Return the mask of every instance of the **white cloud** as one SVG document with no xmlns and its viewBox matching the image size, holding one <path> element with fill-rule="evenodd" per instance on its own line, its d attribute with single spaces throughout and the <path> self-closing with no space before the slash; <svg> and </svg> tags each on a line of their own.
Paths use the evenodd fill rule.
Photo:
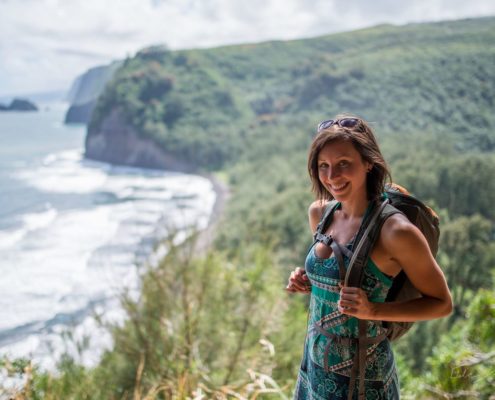
<svg viewBox="0 0 495 400">
<path fill-rule="evenodd" d="M 89 68 L 131 54 L 148 45 L 164 43 L 172 49 L 216 46 L 226 44 L 276 39 L 291 39 L 360 28 L 386 22 L 403 23 L 491 15 L 495 15 L 495 3 L 491 0 L 401 0 L 346 0 L 210 0 L 64 0 L 0 0 L 0 95 L 68 88 L 75 77 Z"/>
</svg>

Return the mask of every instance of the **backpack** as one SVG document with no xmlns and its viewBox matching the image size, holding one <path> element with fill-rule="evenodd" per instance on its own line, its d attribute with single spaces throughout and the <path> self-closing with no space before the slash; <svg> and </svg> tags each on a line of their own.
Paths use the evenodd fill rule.
<svg viewBox="0 0 495 400">
<path fill-rule="evenodd" d="M 361 287 L 364 269 L 385 221 L 394 214 L 401 213 L 423 233 L 428 243 L 433 256 L 438 252 L 439 231 L 439 219 L 435 212 L 418 199 L 409 194 L 407 190 L 394 183 L 386 186 L 382 200 L 373 204 L 371 211 L 366 213 L 350 250 L 336 242 L 329 236 L 323 234 L 329 226 L 333 214 L 340 204 L 334 200 L 329 202 L 315 232 L 313 245 L 317 242 L 321 242 L 332 248 L 335 257 L 339 265 L 341 284 L 345 286 Z M 376 338 L 367 338 L 367 320 L 359 320 L 358 325 L 359 332 L 358 347 L 354 362 L 354 367 L 351 373 L 351 390 L 348 398 L 352 398 L 353 387 L 358 373 L 360 377 L 364 375 L 366 360 L 366 344 L 370 343 L 370 339 L 382 340 L 386 337 L 391 341 L 396 340 L 405 334 L 412 326 L 414 322 L 402 322 L 382 321 L 382 326 L 386 329 L 386 333 Z M 402 270 L 394 279 L 385 301 L 402 301 L 421 297 L 421 293 L 414 287 Z M 359 386 L 359 399 L 364 399 L 364 379 L 360 379 Z M 344 254 L 350 258 L 349 265 L 345 268 L 343 258 Z"/>
</svg>

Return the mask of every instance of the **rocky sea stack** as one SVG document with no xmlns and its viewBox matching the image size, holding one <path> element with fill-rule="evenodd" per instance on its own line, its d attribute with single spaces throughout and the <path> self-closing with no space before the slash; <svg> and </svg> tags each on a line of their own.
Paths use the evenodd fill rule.
<svg viewBox="0 0 495 400">
<path fill-rule="evenodd" d="M 32 102 L 26 99 L 19 99 L 15 98 L 17 99 L 12 100 L 11 104 L 7 106 L 0 104 L 0 111 L 38 111 L 38 107 Z"/>
</svg>

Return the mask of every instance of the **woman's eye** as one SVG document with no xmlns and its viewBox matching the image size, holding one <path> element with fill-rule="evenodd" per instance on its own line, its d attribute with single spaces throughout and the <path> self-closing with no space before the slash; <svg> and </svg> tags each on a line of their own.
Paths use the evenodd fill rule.
<svg viewBox="0 0 495 400">
<path fill-rule="evenodd" d="M 344 161 L 340 161 L 338 165 L 341 167 L 344 167 L 348 165 L 349 164 L 348 161 L 342 160 Z"/>
<path fill-rule="evenodd" d="M 324 163 L 320 164 L 319 167 L 320 169 L 324 169 L 328 167 L 328 164 Z"/>
</svg>

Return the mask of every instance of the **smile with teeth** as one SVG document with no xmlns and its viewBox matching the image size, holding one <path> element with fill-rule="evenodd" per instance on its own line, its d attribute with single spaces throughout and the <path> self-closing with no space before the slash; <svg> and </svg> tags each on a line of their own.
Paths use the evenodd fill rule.
<svg viewBox="0 0 495 400">
<path fill-rule="evenodd" d="M 347 187 L 348 183 L 347 181 L 346 183 L 344 183 L 340 185 L 331 185 L 331 189 L 334 191 L 341 191 Z"/>
</svg>

